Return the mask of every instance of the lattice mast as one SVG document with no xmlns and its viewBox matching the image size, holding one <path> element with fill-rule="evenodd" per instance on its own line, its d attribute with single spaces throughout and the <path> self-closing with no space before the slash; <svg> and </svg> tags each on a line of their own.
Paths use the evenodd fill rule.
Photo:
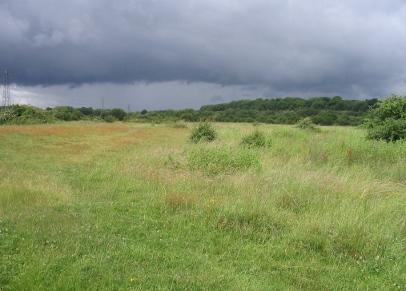
<svg viewBox="0 0 406 291">
<path fill-rule="evenodd" d="M 10 106 L 10 88 L 8 71 L 6 68 L 4 75 L 3 93 L 2 98 L 2 106 L 5 108 L 9 106 Z"/>
</svg>

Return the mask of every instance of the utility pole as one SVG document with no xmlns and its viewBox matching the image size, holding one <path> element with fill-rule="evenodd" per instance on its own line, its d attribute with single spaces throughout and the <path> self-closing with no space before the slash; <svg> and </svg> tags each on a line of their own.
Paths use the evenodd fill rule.
<svg viewBox="0 0 406 291">
<path fill-rule="evenodd" d="M 2 99 L 2 104 L 3 108 L 8 108 L 6 107 L 10 106 L 10 89 L 9 80 L 8 71 L 6 68 L 4 76 L 3 92 Z"/>
</svg>

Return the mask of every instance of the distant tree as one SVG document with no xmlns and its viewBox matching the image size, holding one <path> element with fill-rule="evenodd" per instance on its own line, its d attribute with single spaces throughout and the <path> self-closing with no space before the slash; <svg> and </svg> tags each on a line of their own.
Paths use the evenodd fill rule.
<svg viewBox="0 0 406 291">
<path fill-rule="evenodd" d="M 114 116 L 116 120 L 123 121 L 125 117 L 127 114 L 123 109 L 119 108 L 114 108 L 108 111 L 108 115 Z"/>
<path fill-rule="evenodd" d="M 329 126 L 334 124 L 336 119 L 337 119 L 337 115 L 332 111 L 320 111 L 317 115 L 312 117 L 313 122 L 316 124 Z"/>
<path fill-rule="evenodd" d="M 366 99 L 365 102 L 369 107 L 374 106 L 378 101 L 378 99 L 376 98 L 372 98 L 374 99 Z"/>
<path fill-rule="evenodd" d="M 83 107 L 76 109 L 81 112 L 84 115 L 89 116 L 87 115 L 92 115 L 94 112 L 92 107 Z"/>
<path fill-rule="evenodd" d="M 336 119 L 335 124 L 341 126 L 346 126 L 351 125 L 350 119 L 347 116 L 347 118 L 344 116 L 340 116 Z"/>
<path fill-rule="evenodd" d="M 330 101 L 330 99 L 326 97 L 315 97 L 313 98 L 309 98 L 309 102 L 311 102 L 311 106 L 309 107 L 320 110 L 321 109 L 325 109 Z"/>
<path fill-rule="evenodd" d="M 125 120 L 159 123 L 160 122 L 172 122 L 176 120 L 182 120 L 194 122 L 198 121 L 237 122 L 256 122 L 282 124 L 294 124 L 306 117 L 311 117 L 314 123 L 325 125 L 347 125 L 356 126 L 361 124 L 363 119 L 368 115 L 368 108 L 376 102 L 376 99 L 364 101 L 358 100 L 345 100 L 338 96 L 332 98 L 326 97 L 314 97 L 307 99 L 293 97 L 266 99 L 258 98 L 254 100 L 241 100 L 218 104 L 202 106 L 199 110 L 190 109 L 176 110 L 169 109 L 149 112 L 145 109 L 130 116 L 126 115 Z M 102 115 L 99 109 L 93 111 L 93 115 L 97 115 L 105 116 L 110 114 L 110 110 L 104 110 Z M 121 119 L 117 115 L 116 119 Z"/>
<path fill-rule="evenodd" d="M 345 103 L 341 97 L 339 96 L 335 96 L 330 100 L 329 104 L 331 109 L 338 110 L 344 110 L 345 108 Z"/>
<path fill-rule="evenodd" d="M 84 114 L 77 109 L 72 108 L 74 107 L 68 106 L 56 106 L 58 107 L 54 107 L 51 111 L 54 117 L 59 120 L 66 121 L 71 121 L 80 120 L 82 117 L 83 115 Z"/>
<path fill-rule="evenodd" d="M 198 116 L 196 111 L 193 109 L 192 108 L 188 108 L 188 109 L 179 110 L 179 119 L 187 121 L 193 122 L 198 120 Z"/>
<path fill-rule="evenodd" d="M 354 104 L 352 110 L 355 111 L 360 112 L 364 112 L 368 111 L 369 107 L 367 103 L 363 101 L 359 100 L 353 100 Z"/>
</svg>

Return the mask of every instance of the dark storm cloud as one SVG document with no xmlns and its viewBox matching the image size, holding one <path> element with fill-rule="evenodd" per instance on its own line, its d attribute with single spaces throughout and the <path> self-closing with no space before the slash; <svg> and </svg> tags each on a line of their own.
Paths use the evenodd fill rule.
<svg viewBox="0 0 406 291">
<path fill-rule="evenodd" d="M 392 93 L 392 88 L 403 88 L 406 74 L 405 40 L 406 4 L 398 0 L 378 1 L 374 0 L 322 1 L 277 0 L 237 1 L 226 0 L 176 1 L 131 0 L 101 1 L 3 0 L 0 5 L 0 67 L 10 69 L 17 83 L 30 86 L 66 84 L 72 86 L 95 83 L 167 82 L 171 81 L 202 82 L 224 85 L 259 86 L 266 88 L 264 94 L 314 93 L 351 95 L 349 97 L 386 95 Z"/>
</svg>

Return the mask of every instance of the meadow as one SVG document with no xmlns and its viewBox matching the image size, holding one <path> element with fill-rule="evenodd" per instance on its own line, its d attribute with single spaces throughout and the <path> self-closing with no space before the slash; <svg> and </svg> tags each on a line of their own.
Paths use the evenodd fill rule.
<svg viewBox="0 0 406 291">
<path fill-rule="evenodd" d="M 349 127 L 322 127 L 319 132 L 299 129 L 288 125 L 213 124 L 218 136 L 214 142 L 194 144 L 188 141 L 193 124 L 186 123 L 174 124 L 102 123 L 71 122 L 58 124 L 0 127 L 0 290 L 406 290 L 406 142 L 389 143 L 366 140 L 364 129 Z M 264 147 L 243 147 L 240 142 L 255 131 L 263 132 L 267 141 Z"/>
</svg>

